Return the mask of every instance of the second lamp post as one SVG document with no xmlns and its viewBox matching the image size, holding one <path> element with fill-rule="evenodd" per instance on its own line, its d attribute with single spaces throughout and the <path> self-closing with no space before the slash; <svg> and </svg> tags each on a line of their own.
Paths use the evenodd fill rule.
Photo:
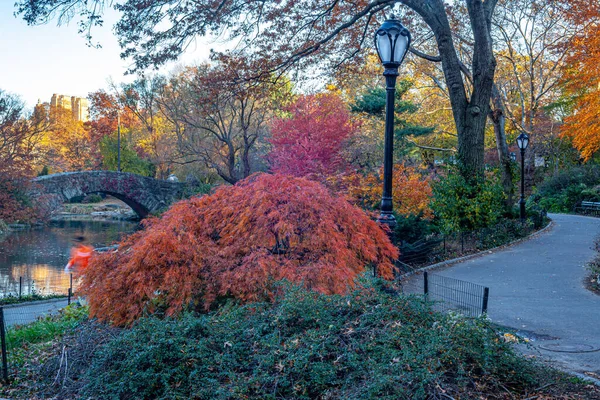
<svg viewBox="0 0 600 400">
<path fill-rule="evenodd" d="M 393 168 L 394 111 L 395 89 L 398 70 L 409 48 L 411 39 L 409 31 L 392 15 L 390 19 L 386 20 L 377 31 L 375 37 L 375 46 L 381 61 L 385 69 L 383 74 L 386 80 L 386 110 L 384 156 L 384 172 L 383 193 L 381 207 L 381 213 L 377 222 L 388 224 L 392 228 L 397 224 L 393 212 L 392 182 Z"/>
<path fill-rule="evenodd" d="M 520 217 L 521 221 L 524 221 L 526 216 L 525 198 L 524 194 L 525 188 L 524 184 L 525 172 L 524 164 L 525 154 L 525 150 L 527 149 L 529 142 L 529 137 L 525 133 L 521 133 L 517 138 L 517 144 L 520 150 L 521 154 L 521 192 L 519 204 L 520 208 Z"/>
</svg>

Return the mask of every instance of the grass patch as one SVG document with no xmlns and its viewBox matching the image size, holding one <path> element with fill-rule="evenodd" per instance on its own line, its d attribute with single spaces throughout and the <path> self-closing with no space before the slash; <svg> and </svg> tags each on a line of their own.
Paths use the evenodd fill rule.
<svg viewBox="0 0 600 400">
<path fill-rule="evenodd" d="M 49 341 L 60 337 L 75 327 L 87 318 L 88 312 L 87 307 L 81 307 L 75 303 L 60 310 L 57 315 L 48 315 L 32 323 L 24 325 L 11 327 L 7 331 L 7 346 L 9 353 L 13 350 L 21 349 L 30 345 Z"/>
</svg>

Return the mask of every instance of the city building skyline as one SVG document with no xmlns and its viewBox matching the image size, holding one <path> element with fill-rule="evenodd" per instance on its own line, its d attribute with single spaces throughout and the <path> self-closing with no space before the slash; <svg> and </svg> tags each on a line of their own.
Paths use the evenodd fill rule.
<svg viewBox="0 0 600 400">
<path fill-rule="evenodd" d="M 89 120 L 89 103 L 87 99 L 82 97 L 64 95 L 55 93 L 53 94 L 50 102 L 50 106 L 55 108 L 59 107 L 63 108 L 67 110 L 71 110 L 73 114 L 73 118 L 78 121 L 85 122 Z"/>
</svg>

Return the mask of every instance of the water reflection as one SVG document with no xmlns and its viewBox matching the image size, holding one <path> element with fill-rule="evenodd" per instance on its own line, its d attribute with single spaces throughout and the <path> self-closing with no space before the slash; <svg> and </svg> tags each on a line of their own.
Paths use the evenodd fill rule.
<svg viewBox="0 0 600 400">
<path fill-rule="evenodd" d="M 38 293 L 46 294 L 51 293 L 66 293 L 69 286 L 70 275 L 64 272 L 64 268 L 69 258 L 70 251 L 73 245 L 72 239 L 77 236 L 85 236 L 87 242 L 97 248 L 110 245 L 118 241 L 125 235 L 134 231 L 139 226 L 137 222 L 120 221 L 116 222 L 98 221 L 71 221 L 54 222 L 46 228 L 12 233 L 0 239 L 0 296 L 10 293 L 18 295 L 20 289 L 22 294 L 27 294 L 34 290 Z"/>
</svg>

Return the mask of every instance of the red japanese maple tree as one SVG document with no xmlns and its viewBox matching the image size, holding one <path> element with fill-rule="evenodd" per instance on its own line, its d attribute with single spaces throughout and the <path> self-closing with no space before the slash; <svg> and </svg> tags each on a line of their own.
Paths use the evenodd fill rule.
<svg viewBox="0 0 600 400">
<path fill-rule="evenodd" d="M 320 94 L 300 96 L 287 110 L 291 117 L 276 120 L 271 127 L 272 137 L 270 141 L 273 146 L 268 158 L 271 163 L 273 172 L 299 176 L 327 176 L 338 172 L 344 169 L 346 165 L 342 152 L 345 142 L 355 134 L 358 126 L 351 118 L 347 105 L 343 101 L 338 95 L 331 93 L 318 93 Z"/>
<path fill-rule="evenodd" d="M 91 315 L 118 324 L 128 324 L 148 312 L 153 312 L 158 305 L 163 305 L 170 316 L 189 306 L 208 309 L 221 297 L 232 297 L 244 302 L 269 299 L 274 293 L 274 282 L 287 280 L 326 294 L 344 293 L 354 285 L 356 277 L 370 265 L 374 265 L 381 277 L 393 278 L 393 261 L 398 255 L 397 249 L 392 245 L 384 231 L 359 208 L 331 195 L 327 188 L 319 183 L 302 178 L 280 175 L 258 174 L 250 177 L 233 186 L 222 186 L 214 194 L 179 202 L 160 218 L 148 220 L 146 229 L 132 235 L 120 244 L 119 252 L 97 256 L 83 274 L 82 290 L 88 298 Z"/>
</svg>

